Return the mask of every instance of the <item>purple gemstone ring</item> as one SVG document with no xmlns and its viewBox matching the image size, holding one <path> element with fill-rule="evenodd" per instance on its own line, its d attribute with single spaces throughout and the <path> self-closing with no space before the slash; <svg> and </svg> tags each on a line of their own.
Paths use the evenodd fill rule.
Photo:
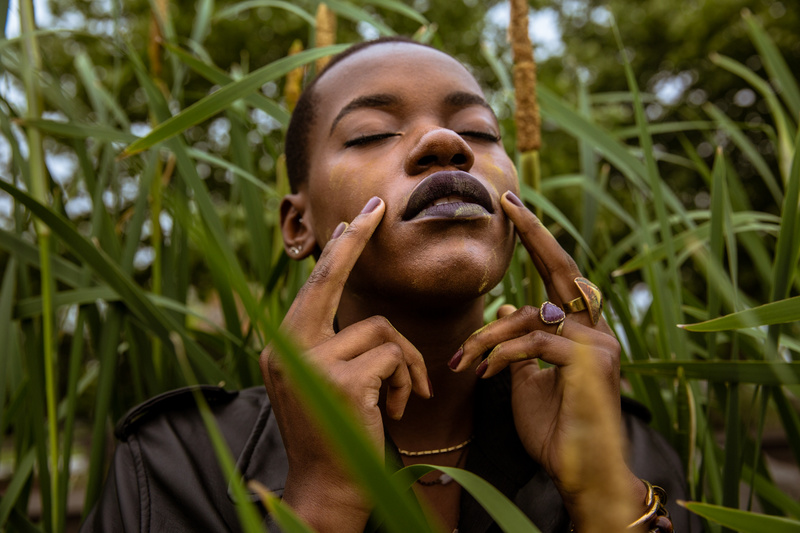
<svg viewBox="0 0 800 533">
<path fill-rule="evenodd" d="M 565 320 L 566 316 L 565 312 L 560 307 L 549 301 L 545 301 L 540 307 L 539 312 L 540 317 L 543 323 L 550 325 L 559 325 Z"/>
</svg>

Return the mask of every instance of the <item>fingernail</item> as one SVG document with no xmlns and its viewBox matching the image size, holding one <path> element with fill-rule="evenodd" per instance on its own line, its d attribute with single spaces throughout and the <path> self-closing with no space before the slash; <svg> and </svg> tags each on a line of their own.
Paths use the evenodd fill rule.
<svg viewBox="0 0 800 533">
<path fill-rule="evenodd" d="M 508 191 L 506 194 L 507 199 L 513 204 L 519 207 L 524 208 L 524 204 L 522 202 L 512 191 Z"/>
<path fill-rule="evenodd" d="M 476 370 L 476 374 L 479 378 L 483 376 L 485 373 L 488 367 L 488 359 L 484 359 L 477 368 Z"/>
<path fill-rule="evenodd" d="M 449 362 L 448 365 L 452 370 L 456 369 L 460 363 L 463 356 L 463 348 L 459 348 L 459 349 Z"/>
<path fill-rule="evenodd" d="M 429 398 L 433 398 L 434 394 L 433 393 L 433 389 L 431 381 L 429 377 L 428 378 L 428 382 L 429 394 L 430 394 Z"/>
<path fill-rule="evenodd" d="M 340 223 L 334 230 L 331 236 L 331 240 L 338 238 L 346 229 L 348 225 L 346 222 L 340 222 Z"/>
<path fill-rule="evenodd" d="M 373 211 L 380 205 L 381 201 L 380 197 L 375 196 L 370 199 L 362 210 L 361 214 L 369 213 Z"/>
</svg>

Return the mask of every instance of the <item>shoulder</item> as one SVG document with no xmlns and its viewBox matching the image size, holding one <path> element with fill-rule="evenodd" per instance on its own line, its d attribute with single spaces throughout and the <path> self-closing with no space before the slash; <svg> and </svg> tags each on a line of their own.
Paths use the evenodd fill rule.
<svg viewBox="0 0 800 533">
<path fill-rule="evenodd" d="M 153 397 L 129 410 L 116 425 L 115 434 L 118 439 L 125 442 L 132 436 L 151 426 L 167 423 L 172 426 L 203 424 L 197 405 L 196 394 L 200 394 L 218 420 L 232 410 L 238 415 L 237 419 L 244 423 L 257 417 L 259 412 L 268 401 L 264 387 L 255 387 L 238 391 L 230 391 L 221 387 L 206 385 L 199 385 L 172 390 Z"/>
</svg>

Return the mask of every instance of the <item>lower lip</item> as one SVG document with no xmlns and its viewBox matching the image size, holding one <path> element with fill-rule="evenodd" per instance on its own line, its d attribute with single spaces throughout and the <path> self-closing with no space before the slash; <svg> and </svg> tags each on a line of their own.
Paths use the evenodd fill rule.
<svg viewBox="0 0 800 533">
<path fill-rule="evenodd" d="M 489 212 L 481 206 L 473 203 L 455 202 L 435 205 L 425 208 L 412 219 L 413 220 L 424 218 L 440 218 L 462 220 L 473 220 L 487 218 L 491 216 Z"/>
</svg>

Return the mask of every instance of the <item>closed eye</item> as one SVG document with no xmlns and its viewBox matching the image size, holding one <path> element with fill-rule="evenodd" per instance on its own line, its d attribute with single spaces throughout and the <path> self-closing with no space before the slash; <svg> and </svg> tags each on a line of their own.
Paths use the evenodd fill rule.
<svg viewBox="0 0 800 533">
<path fill-rule="evenodd" d="M 345 148 L 364 145 L 383 140 L 391 137 L 401 135 L 398 133 L 381 133 L 379 134 L 365 135 L 354 138 L 349 140 L 344 143 Z"/>
<path fill-rule="evenodd" d="M 466 131 L 461 131 L 457 133 L 463 137 L 470 137 L 476 139 L 492 142 L 496 143 L 500 141 L 501 137 L 492 133 L 480 131 L 473 131 L 470 130 Z"/>
</svg>

